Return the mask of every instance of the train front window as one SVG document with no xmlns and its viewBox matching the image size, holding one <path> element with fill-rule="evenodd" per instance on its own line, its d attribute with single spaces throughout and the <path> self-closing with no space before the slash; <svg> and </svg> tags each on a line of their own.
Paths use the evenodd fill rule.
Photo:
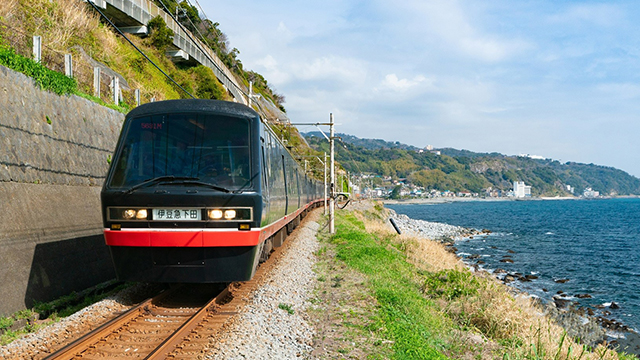
<svg viewBox="0 0 640 360">
<path fill-rule="evenodd" d="M 147 180 L 163 176 L 173 176 L 181 178 L 188 178 L 220 186 L 229 189 L 239 189 L 250 185 L 250 176 L 249 121 L 245 119 L 201 114 L 170 114 L 136 118 L 131 121 L 118 158 L 114 160 L 114 169 L 109 186 L 113 188 L 125 188 L 137 185 Z"/>
</svg>

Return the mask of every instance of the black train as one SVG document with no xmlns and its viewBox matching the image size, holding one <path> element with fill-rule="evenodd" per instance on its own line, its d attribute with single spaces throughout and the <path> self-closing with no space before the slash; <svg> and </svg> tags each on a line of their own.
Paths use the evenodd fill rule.
<svg viewBox="0 0 640 360">
<path fill-rule="evenodd" d="M 229 102 L 210 100 L 172 100 L 146 104 L 136 108 L 127 115 L 101 195 L 105 240 L 109 247 L 119 280 L 133 281 L 203 283 L 242 281 L 251 279 L 260 260 L 266 258 L 273 247 L 281 244 L 287 231 L 291 231 L 310 208 L 317 206 L 323 201 L 323 185 L 308 178 L 269 127 L 262 122 L 258 114 L 247 106 Z"/>
</svg>

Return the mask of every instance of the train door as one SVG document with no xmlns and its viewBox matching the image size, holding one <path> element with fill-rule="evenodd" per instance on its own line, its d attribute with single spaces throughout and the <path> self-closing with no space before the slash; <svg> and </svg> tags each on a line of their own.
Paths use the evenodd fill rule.
<svg viewBox="0 0 640 360">
<path fill-rule="evenodd" d="M 282 155 L 282 164 L 284 179 L 284 184 L 285 192 L 284 190 L 285 196 L 285 214 L 288 214 L 289 194 L 289 188 L 287 178 L 287 170 L 286 166 L 285 157 L 286 156 Z"/>
<path fill-rule="evenodd" d="M 271 215 L 270 206 L 270 198 L 271 200 L 270 193 L 269 178 L 268 174 L 269 168 L 266 155 L 265 154 L 265 141 L 264 137 L 261 137 L 261 151 L 262 165 L 261 169 L 262 175 L 262 189 L 263 211 L 263 216 L 262 223 L 271 223 L 270 213 Z"/>
<path fill-rule="evenodd" d="M 301 196 L 300 185 L 299 172 L 297 169 L 295 172 L 296 185 L 297 191 L 297 208 L 299 209 L 301 206 Z"/>
</svg>

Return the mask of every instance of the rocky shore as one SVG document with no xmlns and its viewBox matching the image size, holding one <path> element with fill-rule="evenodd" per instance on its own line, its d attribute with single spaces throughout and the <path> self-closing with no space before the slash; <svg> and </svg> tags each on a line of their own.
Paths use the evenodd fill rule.
<svg viewBox="0 0 640 360">
<path fill-rule="evenodd" d="M 627 353 L 640 354 L 640 336 L 622 323 L 599 316 L 585 308 L 578 307 L 578 304 L 569 300 L 567 294 L 560 293 L 553 296 L 551 301 L 546 302 L 538 299 L 541 311 L 565 329 L 568 335 L 580 339 L 583 344 L 594 346 L 598 344 L 607 343 Z M 389 209 L 390 217 L 402 233 L 406 233 L 418 237 L 441 242 L 450 252 L 457 253 L 455 242 L 470 237 L 487 235 L 492 232 L 486 229 L 480 230 L 446 224 L 413 219 L 403 214 L 398 214 L 393 210 Z M 460 259 L 473 271 L 486 271 L 499 281 L 505 284 L 513 286 L 516 282 L 528 282 L 534 280 L 538 277 L 530 274 L 525 275 L 515 272 L 508 272 L 501 269 L 485 270 L 480 267 L 483 263 L 478 254 L 473 254 Z M 512 286 L 515 294 L 524 295 L 521 291 Z M 503 262 L 507 262 L 511 259 L 506 257 Z M 611 334 L 617 334 L 615 339 Z M 615 303 L 608 306 L 616 306 Z"/>
</svg>

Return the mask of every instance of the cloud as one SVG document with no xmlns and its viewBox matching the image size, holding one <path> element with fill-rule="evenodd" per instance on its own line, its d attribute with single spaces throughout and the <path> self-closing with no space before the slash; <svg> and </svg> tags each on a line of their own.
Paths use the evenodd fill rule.
<svg viewBox="0 0 640 360">
<path fill-rule="evenodd" d="M 440 46 L 452 50 L 469 58 L 489 62 L 496 62 L 503 61 L 530 48 L 530 44 L 523 40 L 516 38 L 512 39 L 483 30 L 484 20 L 482 14 L 472 13 L 469 6 L 465 7 L 461 6 L 460 1 L 450 0 L 420 1 L 416 0 L 403 2 L 399 4 L 393 4 L 397 9 L 396 14 L 400 19 L 398 26 L 410 27 L 416 34 L 417 39 L 423 38 L 427 42 L 437 41 Z"/>
<path fill-rule="evenodd" d="M 388 74 L 380 84 L 381 85 L 373 90 L 379 91 L 383 91 L 388 90 L 396 92 L 405 92 L 423 83 L 427 83 L 431 86 L 432 82 L 422 75 L 418 75 L 411 80 L 407 79 L 399 79 L 396 74 Z"/>
</svg>

